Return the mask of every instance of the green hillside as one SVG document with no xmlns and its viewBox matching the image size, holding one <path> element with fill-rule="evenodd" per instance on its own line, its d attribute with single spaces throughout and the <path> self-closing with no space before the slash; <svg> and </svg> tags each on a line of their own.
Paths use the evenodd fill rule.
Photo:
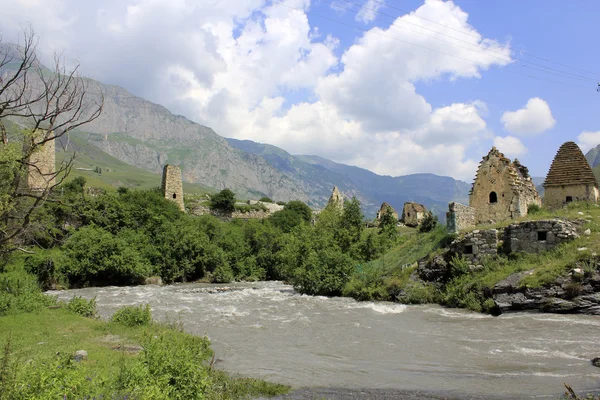
<svg viewBox="0 0 600 400">
<path fill-rule="evenodd" d="M 87 134 L 82 132 L 71 132 L 68 138 L 62 137 L 57 145 L 56 162 L 58 167 L 65 159 L 71 157 L 75 152 L 75 160 L 68 180 L 81 176 L 85 178 L 89 186 L 112 190 L 122 186 L 131 188 L 148 189 L 160 187 L 162 178 L 160 174 L 153 173 L 128 164 L 113 157 L 89 143 L 86 139 Z M 214 193 L 214 189 L 198 184 L 184 182 L 184 193 L 190 194 Z M 97 167 L 102 173 L 96 172 Z"/>
</svg>

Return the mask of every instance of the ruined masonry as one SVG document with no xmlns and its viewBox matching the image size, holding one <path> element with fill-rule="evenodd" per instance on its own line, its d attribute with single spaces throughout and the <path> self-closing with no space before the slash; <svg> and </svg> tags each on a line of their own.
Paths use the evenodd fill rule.
<svg viewBox="0 0 600 400">
<path fill-rule="evenodd" d="M 575 227 L 570 221 L 556 220 L 542 220 L 540 221 L 533 221 L 516 224 L 512 224 L 505 228 L 504 235 L 503 251 L 508 254 L 515 252 L 519 252 L 536 253 L 542 251 L 547 251 L 560 244 L 571 241 L 579 237 Z"/>
<path fill-rule="evenodd" d="M 334 186 L 333 190 L 327 205 L 326 207 L 328 207 L 332 206 L 341 209 L 343 209 L 343 205 L 344 201 L 343 197 L 337 186 Z"/>
<path fill-rule="evenodd" d="M 543 185 L 545 189 L 544 202 L 545 207 L 556 208 L 573 201 L 581 200 L 597 202 L 599 197 L 598 184 L 592 169 L 577 144 L 573 142 L 565 142 L 559 149 L 551 165 L 550 169 Z"/>
<path fill-rule="evenodd" d="M 481 161 L 470 194 L 469 206 L 475 209 L 475 223 L 513 219 L 527 215 L 529 205 L 534 204 L 541 206 L 541 199 L 529 174 L 527 168 L 519 163 L 516 159 L 512 162 L 494 147 L 490 151 Z"/>
<path fill-rule="evenodd" d="M 383 202 L 379 210 L 376 215 L 377 222 L 378 221 L 380 221 L 383 216 L 387 211 L 388 209 L 391 210 L 392 214 L 393 215 L 395 220 L 398 220 L 398 212 L 390 205 L 386 202 Z"/>
<path fill-rule="evenodd" d="M 55 183 L 55 140 L 50 140 L 42 145 L 31 155 L 29 160 L 30 164 L 28 172 L 27 181 L 28 188 L 31 190 L 46 190 Z M 33 140 L 36 140 L 38 144 L 45 139 L 52 136 L 54 132 L 49 132 L 40 130 L 38 134 L 34 136 Z M 28 145 L 26 142 L 24 145 L 25 150 Z"/>
<path fill-rule="evenodd" d="M 413 202 L 406 202 L 403 207 L 402 221 L 406 226 L 415 227 L 419 225 L 425 216 L 427 212 L 426 206 Z"/>
<path fill-rule="evenodd" d="M 163 169 L 162 186 L 163 193 L 165 198 L 170 200 L 176 203 L 179 207 L 181 211 L 185 211 L 183 199 L 183 195 L 182 176 L 181 170 L 179 166 L 171 165 L 166 164 Z"/>
<path fill-rule="evenodd" d="M 447 229 L 451 233 L 457 233 L 463 230 L 476 225 L 475 218 L 475 210 L 468 206 L 454 202 L 450 202 L 449 205 L 449 210 L 446 214 Z"/>
</svg>

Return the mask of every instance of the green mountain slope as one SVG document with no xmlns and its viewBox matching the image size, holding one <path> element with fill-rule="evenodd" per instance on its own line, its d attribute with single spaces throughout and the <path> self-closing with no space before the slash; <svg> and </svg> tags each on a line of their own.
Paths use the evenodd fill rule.
<svg viewBox="0 0 600 400">
<path fill-rule="evenodd" d="M 120 186 L 143 189 L 149 189 L 161 186 L 162 178 L 161 174 L 151 172 L 128 164 L 113 157 L 87 142 L 89 134 L 78 132 L 73 132 L 67 137 L 62 137 L 57 147 L 56 161 L 58 166 L 64 160 L 75 154 L 73 166 L 68 180 L 81 176 L 85 178 L 89 186 L 107 189 L 114 189 Z M 199 184 L 184 182 L 184 193 L 195 194 L 214 192 L 214 189 Z"/>
</svg>

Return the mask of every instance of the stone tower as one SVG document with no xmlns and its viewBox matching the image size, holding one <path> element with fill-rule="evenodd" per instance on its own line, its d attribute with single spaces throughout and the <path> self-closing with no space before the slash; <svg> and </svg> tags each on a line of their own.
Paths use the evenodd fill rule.
<svg viewBox="0 0 600 400">
<path fill-rule="evenodd" d="M 171 165 L 166 164 L 163 170 L 162 184 L 162 188 L 165 198 L 170 200 L 176 203 L 182 211 L 186 211 L 185 210 L 183 199 L 183 195 L 182 176 L 181 170 L 179 166 Z"/>
<path fill-rule="evenodd" d="M 476 224 L 492 220 L 496 221 L 521 217 L 527 215 L 529 205 L 534 204 L 541 206 L 541 200 L 527 169 L 516 160 L 512 162 L 493 146 L 488 155 L 484 156 L 478 168 L 470 195 L 469 206 L 475 209 L 475 216 Z"/>
<path fill-rule="evenodd" d="M 332 193 L 328 202 L 327 207 L 333 206 L 334 207 L 341 209 L 343 209 L 343 205 L 344 201 L 343 197 L 337 186 L 334 186 Z"/>
<path fill-rule="evenodd" d="M 46 190 L 55 184 L 55 139 L 48 141 L 42 145 L 38 145 L 36 149 L 29 159 L 29 166 L 27 180 L 27 185 L 30 190 L 42 191 Z M 47 131 L 40 130 L 32 137 L 36 144 L 48 138 L 53 136 L 53 132 L 48 133 Z M 28 151 L 28 149 L 31 144 L 26 142 L 24 145 L 24 151 Z"/>
<path fill-rule="evenodd" d="M 391 205 L 386 202 L 383 202 L 379 210 L 376 215 L 377 222 L 378 221 L 380 221 L 383 216 L 387 211 L 388 209 L 391 210 L 392 214 L 397 221 L 398 219 L 398 213 Z"/>
<path fill-rule="evenodd" d="M 545 189 L 544 201 L 544 205 L 550 208 L 560 207 L 567 203 L 580 200 L 597 202 L 599 196 L 598 183 L 592 169 L 577 144 L 573 142 L 565 142 L 559 149 L 551 165 L 550 169 L 543 185 Z"/>
</svg>

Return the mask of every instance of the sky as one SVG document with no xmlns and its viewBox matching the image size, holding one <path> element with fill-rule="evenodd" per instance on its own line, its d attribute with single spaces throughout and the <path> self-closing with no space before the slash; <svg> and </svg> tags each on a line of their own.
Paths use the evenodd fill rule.
<svg viewBox="0 0 600 400">
<path fill-rule="evenodd" d="M 0 5 L 0 29 L 4 41 L 18 41 L 24 27 L 31 26 L 39 37 L 38 48 L 42 61 L 58 51 L 69 62 L 80 61 L 82 75 L 123 87 L 134 94 L 164 106 L 174 113 L 214 129 L 221 136 L 273 144 L 293 154 L 312 154 L 393 176 L 428 172 L 472 182 L 479 161 L 493 146 L 529 167 L 532 176 L 545 176 L 559 145 L 566 141 L 576 141 L 584 152 L 600 143 L 600 53 L 598 49 L 600 2 L 591 0 L 297 0 L 1 0 Z"/>
</svg>

